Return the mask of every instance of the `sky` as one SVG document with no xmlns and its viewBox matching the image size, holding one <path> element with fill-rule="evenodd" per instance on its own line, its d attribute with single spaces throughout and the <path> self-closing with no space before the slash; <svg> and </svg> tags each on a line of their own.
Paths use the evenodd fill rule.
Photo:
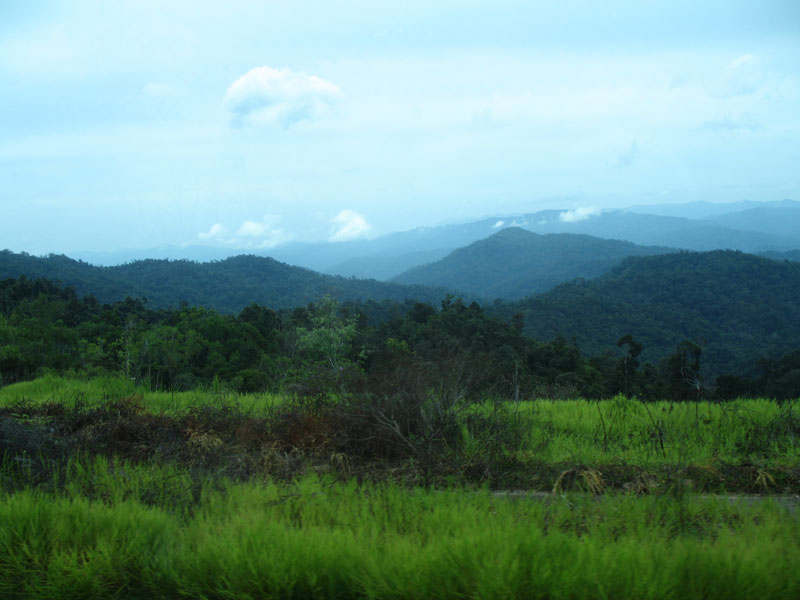
<svg viewBox="0 0 800 600">
<path fill-rule="evenodd" d="M 428 225 L 555 208 L 583 211 L 650 203 L 800 199 L 800 4 L 797 0 L 543 1 L 225 0 L 1 0 L 0 5 L 0 247 L 35 254 L 144 248 L 162 245 L 211 245 L 263 250 L 293 241 L 345 241 Z"/>
</svg>

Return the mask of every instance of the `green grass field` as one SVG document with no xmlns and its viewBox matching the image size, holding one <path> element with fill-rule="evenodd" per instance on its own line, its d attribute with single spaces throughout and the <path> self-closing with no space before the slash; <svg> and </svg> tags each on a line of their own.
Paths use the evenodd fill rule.
<svg viewBox="0 0 800 600">
<path fill-rule="evenodd" d="M 174 394 L 150 392 L 118 379 L 73 380 L 49 377 L 0 389 L 0 598 L 800 598 L 800 519 L 796 504 L 785 497 L 800 490 L 798 402 L 778 404 L 765 400 L 741 400 L 726 404 L 641 403 L 621 397 L 600 402 L 577 400 L 474 404 L 459 413 L 456 434 L 435 445 L 436 461 L 422 466 L 417 455 L 384 458 L 358 453 L 359 445 L 337 446 L 336 427 L 325 423 L 328 407 L 297 405 L 288 397 L 265 395 L 237 396 L 218 389 Z M 528 497 L 497 494 L 491 488 L 526 488 L 549 492 Z M 701 496 L 697 492 L 761 494 L 762 499 Z"/>
<path fill-rule="evenodd" d="M 540 400 L 522 403 L 516 409 L 532 419 L 530 449 L 540 460 L 553 463 L 570 462 L 593 464 L 634 464 L 642 466 L 686 463 L 710 464 L 715 461 L 737 461 L 765 465 L 789 466 L 800 464 L 800 401 L 779 404 L 765 399 L 743 399 L 726 403 L 682 403 L 660 402 L 644 403 L 622 397 L 597 402 L 580 400 L 562 401 Z"/>
<path fill-rule="evenodd" d="M 199 486 L 179 468 L 137 465 L 99 459 L 71 462 L 59 491 L 32 489 L 3 494 L 0 510 L 0 596 L 7 598 L 178 598 L 726 598 L 796 598 L 800 592 L 800 524 L 796 514 L 770 501 L 754 506 L 693 497 L 642 497 L 614 494 L 599 498 L 578 494 L 545 501 L 499 498 L 486 491 L 412 489 L 390 484 L 361 484 L 306 477 L 293 483 L 209 481 Z"/>
</svg>

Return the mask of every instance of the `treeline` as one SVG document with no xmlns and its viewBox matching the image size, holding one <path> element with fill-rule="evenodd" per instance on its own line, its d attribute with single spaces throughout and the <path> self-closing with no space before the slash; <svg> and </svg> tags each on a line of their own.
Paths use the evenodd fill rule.
<svg viewBox="0 0 800 600">
<path fill-rule="evenodd" d="M 275 310 L 252 303 L 234 316 L 186 304 L 174 309 L 150 309 L 144 301 L 132 299 L 106 304 L 46 280 L 21 278 L 0 281 L 0 385 L 26 380 L 48 371 L 92 375 L 106 373 L 120 374 L 156 389 L 184 389 L 221 384 L 241 392 L 289 390 L 303 395 L 379 387 L 385 392 L 415 386 L 431 391 L 446 385 L 448 392 L 478 398 L 579 397 L 609 397 L 620 393 L 649 399 L 672 398 L 678 400 L 749 395 L 783 398 L 800 397 L 800 349 L 777 360 L 761 359 L 750 372 L 719 376 L 714 387 L 703 378 L 703 348 L 687 340 L 677 345 L 673 352 L 654 362 L 641 361 L 643 346 L 631 335 L 622 335 L 615 348 L 588 357 L 566 338 L 558 336 L 549 341 L 538 341 L 524 335 L 524 315 L 516 314 L 507 322 L 479 307 L 448 296 L 439 306 L 416 302 L 397 303 L 389 301 L 339 304 L 328 296 L 302 308 Z"/>
</svg>

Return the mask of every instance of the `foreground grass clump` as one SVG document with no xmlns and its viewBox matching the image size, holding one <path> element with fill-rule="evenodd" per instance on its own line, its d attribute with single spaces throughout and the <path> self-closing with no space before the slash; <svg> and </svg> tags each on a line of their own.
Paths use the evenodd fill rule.
<svg viewBox="0 0 800 600">
<path fill-rule="evenodd" d="M 641 497 L 614 494 L 598 499 L 586 495 L 514 500 L 483 491 L 411 489 L 391 484 L 361 484 L 308 477 L 290 484 L 209 480 L 199 485 L 179 469 L 136 465 L 99 458 L 71 462 L 61 484 L 0 494 L 0 597 L 17 598 L 163 598 L 186 597 L 223 598 L 794 598 L 800 596 L 800 524 L 796 514 L 768 500 L 755 506 L 692 497 Z"/>
<path fill-rule="evenodd" d="M 549 462 L 616 463 L 629 463 L 643 466 L 719 460 L 729 462 L 740 461 L 771 465 L 790 465 L 800 463 L 800 401 L 780 403 L 764 399 L 742 399 L 725 403 L 699 402 L 642 402 L 622 397 L 601 401 L 572 400 L 568 401 L 541 400 L 521 403 L 518 410 L 527 414 L 535 425 L 531 429 L 531 442 L 541 459 Z"/>
</svg>

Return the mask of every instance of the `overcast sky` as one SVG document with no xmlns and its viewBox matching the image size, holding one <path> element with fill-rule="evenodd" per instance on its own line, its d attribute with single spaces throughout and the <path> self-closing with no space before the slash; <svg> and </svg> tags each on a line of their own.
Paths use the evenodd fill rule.
<svg viewBox="0 0 800 600">
<path fill-rule="evenodd" d="M 265 248 L 291 240 L 343 240 L 451 221 L 553 208 L 583 209 L 670 202 L 800 199 L 800 4 L 797 0 L 541 1 L 403 1 L 0 0 L 0 248 L 37 253 L 152 247 L 161 244 L 225 244 L 245 248 Z"/>
</svg>

